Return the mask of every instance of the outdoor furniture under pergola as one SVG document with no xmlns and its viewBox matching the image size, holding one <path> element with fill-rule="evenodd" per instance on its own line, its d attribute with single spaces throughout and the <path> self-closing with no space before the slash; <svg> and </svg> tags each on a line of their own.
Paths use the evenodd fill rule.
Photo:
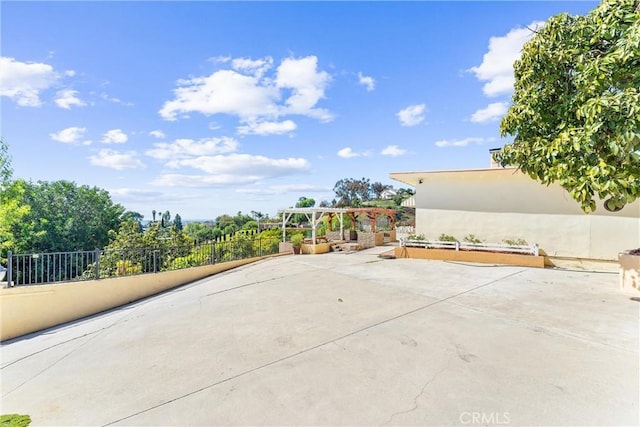
<svg viewBox="0 0 640 427">
<path fill-rule="evenodd" d="M 282 215 L 282 229 L 283 243 L 286 239 L 286 225 L 293 215 L 298 214 L 302 214 L 306 216 L 312 227 L 312 242 L 316 243 L 316 228 L 324 215 L 329 215 L 329 230 L 331 230 L 331 221 L 333 217 L 338 216 L 340 224 L 340 235 L 343 236 L 343 215 L 349 210 L 342 208 L 318 207 L 309 207 L 307 208 L 293 208 L 283 209 L 278 212 Z"/>
<path fill-rule="evenodd" d="M 376 233 L 376 222 L 378 217 L 385 216 L 388 218 L 390 227 L 391 230 L 395 229 L 395 210 L 391 209 L 374 207 L 365 207 L 363 208 L 347 208 L 344 213 L 352 220 L 352 224 L 356 224 L 357 217 L 361 215 L 365 215 L 369 218 L 371 227 L 371 232 Z M 330 225 L 333 218 L 332 214 L 329 214 L 329 223 Z"/>
</svg>

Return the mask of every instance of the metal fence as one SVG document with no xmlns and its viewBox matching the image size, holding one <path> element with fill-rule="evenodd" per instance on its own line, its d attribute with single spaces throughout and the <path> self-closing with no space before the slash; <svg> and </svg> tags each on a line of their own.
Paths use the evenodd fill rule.
<svg viewBox="0 0 640 427">
<path fill-rule="evenodd" d="M 95 280 L 112 277 L 167 271 L 275 254 L 279 252 L 279 239 L 243 236 L 228 241 L 200 243 L 194 245 L 149 247 L 116 249 L 98 249 L 91 251 L 59 252 L 51 253 L 19 254 L 8 253 L 8 263 L 6 277 L 8 286 L 21 286 L 74 281 Z"/>
</svg>

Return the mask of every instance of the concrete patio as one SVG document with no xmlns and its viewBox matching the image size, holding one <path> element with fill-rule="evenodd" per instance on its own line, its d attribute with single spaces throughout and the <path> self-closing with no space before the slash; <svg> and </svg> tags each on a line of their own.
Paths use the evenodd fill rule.
<svg viewBox="0 0 640 427">
<path fill-rule="evenodd" d="M 1 412 L 30 414 L 34 425 L 520 425 L 639 425 L 639 304 L 637 296 L 619 291 L 617 274 L 464 264 L 409 259 L 381 260 L 377 254 L 390 248 L 375 248 L 362 252 L 274 258 L 224 273 L 107 313 L 4 343 L 1 350 Z"/>
</svg>

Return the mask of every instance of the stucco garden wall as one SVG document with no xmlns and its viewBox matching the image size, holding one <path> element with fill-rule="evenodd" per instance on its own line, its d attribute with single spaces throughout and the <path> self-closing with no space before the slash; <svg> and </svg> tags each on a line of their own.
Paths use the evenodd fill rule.
<svg viewBox="0 0 640 427">
<path fill-rule="evenodd" d="M 258 257 L 205 266 L 156 273 L 79 282 L 17 287 L 0 289 L 0 341 L 7 340 L 91 315 L 126 304 L 211 275 L 257 261 L 266 257 Z"/>
</svg>

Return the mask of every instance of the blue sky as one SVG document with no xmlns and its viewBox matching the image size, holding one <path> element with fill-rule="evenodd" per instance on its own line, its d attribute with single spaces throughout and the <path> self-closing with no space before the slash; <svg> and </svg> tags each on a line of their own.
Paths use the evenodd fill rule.
<svg viewBox="0 0 640 427">
<path fill-rule="evenodd" d="M 152 209 L 180 214 L 184 219 L 209 219 L 224 213 L 259 211 L 272 215 L 304 196 L 331 201 L 335 182 L 342 178 L 367 178 L 400 187 L 388 177 L 390 172 L 488 167 L 488 149 L 501 146 L 498 121 L 508 106 L 513 84 L 511 66 L 532 27 L 561 12 L 584 15 L 598 2 L 29 2 L 1 2 L 0 94 L 3 138 L 9 145 L 16 177 L 34 180 L 67 180 L 108 189 L 114 200 L 150 219 Z"/>
</svg>

